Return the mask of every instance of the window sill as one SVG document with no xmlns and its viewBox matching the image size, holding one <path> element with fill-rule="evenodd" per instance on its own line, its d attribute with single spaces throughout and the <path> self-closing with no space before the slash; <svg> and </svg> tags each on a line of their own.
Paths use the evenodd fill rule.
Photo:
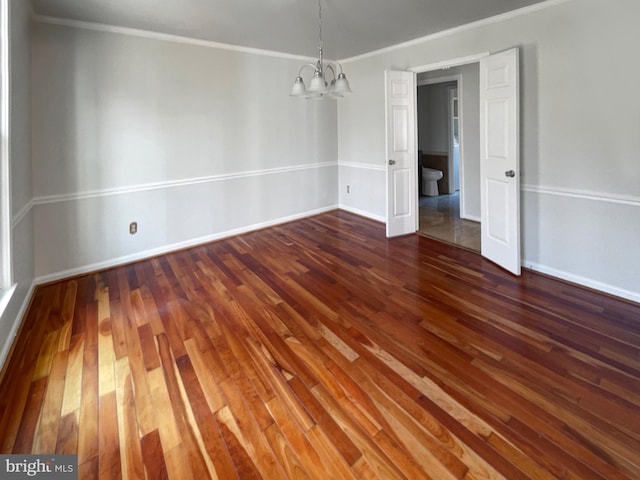
<svg viewBox="0 0 640 480">
<path fill-rule="evenodd" d="M 0 318 L 1 318 L 17 286 L 17 284 L 13 284 L 13 285 L 5 289 L 0 290 Z"/>
</svg>

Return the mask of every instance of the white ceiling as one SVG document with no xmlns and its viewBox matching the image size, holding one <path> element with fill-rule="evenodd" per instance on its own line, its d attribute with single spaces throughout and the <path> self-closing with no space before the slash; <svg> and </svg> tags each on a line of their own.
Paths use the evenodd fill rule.
<svg viewBox="0 0 640 480">
<path fill-rule="evenodd" d="M 235 45 L 300 55 L 316 56 L 318 40 L 318 0 L 31 0 L 36 15 L 83 21 L 158 32 Z M 323 35 L 325 55 L 330 58 L 343 59 L 389 46 L 540 2 L 545 0 L 323 0 Z"/>
</svg>

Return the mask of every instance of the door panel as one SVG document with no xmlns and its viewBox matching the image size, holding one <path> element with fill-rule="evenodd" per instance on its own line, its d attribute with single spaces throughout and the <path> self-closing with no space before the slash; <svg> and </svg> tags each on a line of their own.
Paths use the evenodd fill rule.
<svg viewBox="0 0 640 480">
<path fill-rule="evenodd" d="M 508 153 L 508 103 L 504 98 L 487 102 L 487 113 L 486 117 L 488 132 L 486 146 L 487 150 L 486 154 L 489 158 L 506 160 Z"/>
<path fill-rule="evenodd" d="M 507 227 L 507 220 L 509 216 L 508 207 L 509 186 L 504 182 L 495 180 L 488 180 L 487 201 L 488 218 L 486 222 L 487 235 L 493 240 L 506 244 L 509 239 L 509 233 Z"/>
<path fill-rule="evenodd" d="M 393 206 L 394 210 L 393 215 L 397 218 L 409 216 L 411 213 L 411 200 L 409 190 L 411 190 L 405 187 L 411 182 L 411 173 L 409 169 L 402 169 L 398 168 L 393 170 L 394 197 Z"/>
<path fill-rule="evenodd" d="M 392 105 L 393 127 L 393 152 L 408 152 L 408 110 L 406 106 L 402 106 Z"/>
<path fill-rule="evenodd" d="M 417 155 L 415 139 L 415 95 L 416 91 L 415 76 L 414 72 L 394 71 L 385 71 L 386 108 L 386 150 L 387 158 L 386 191 L 387 236 L 390 237 L 413 233 L 417 230 Z"/>
<path fill-rule="evenodd" d="M 518 49 L 514 49 L 481 59 L 480 64 L 480 102 L 481 156 L 480 174 L 481 180 L 481 250 L 483 255 L 514 274 L 519 275 L 521 266 L 520 233 L 519 128 L 519 96 Z"/>
</svg>

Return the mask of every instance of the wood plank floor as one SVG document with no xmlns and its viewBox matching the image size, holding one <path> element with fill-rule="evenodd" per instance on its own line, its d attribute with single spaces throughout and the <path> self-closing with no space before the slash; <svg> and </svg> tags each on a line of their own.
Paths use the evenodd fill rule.
<svg viewBox="0 0 640 480">
<path fill-rule="evenodd" d="M 640 479 L 640 307 L 526 272 L 517 280 L 475 254 L 418 235 L 386 240 L 383 225 L 344 212 L 336 211 L 126 266 L 37 288 L 0 388 L 0 453 L 78 453 L 81 479 L 240 478 L 528 479 Z"/>
</svg>

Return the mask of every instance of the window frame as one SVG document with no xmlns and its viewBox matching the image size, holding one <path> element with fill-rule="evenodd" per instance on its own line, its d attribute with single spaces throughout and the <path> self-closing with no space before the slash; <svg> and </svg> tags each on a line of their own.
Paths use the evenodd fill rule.
<svg viewBox="0 0 640 480">
<path fill-rule="evenodd" d="M 11 237 L 12 224 L 11 205 L 10 156 L 10 111 L 11 107 L 10 100 L 10 23 L 9 0 L 0 0 L 0 295 L 13 284 L 12 274 Z"/>
</svg>

